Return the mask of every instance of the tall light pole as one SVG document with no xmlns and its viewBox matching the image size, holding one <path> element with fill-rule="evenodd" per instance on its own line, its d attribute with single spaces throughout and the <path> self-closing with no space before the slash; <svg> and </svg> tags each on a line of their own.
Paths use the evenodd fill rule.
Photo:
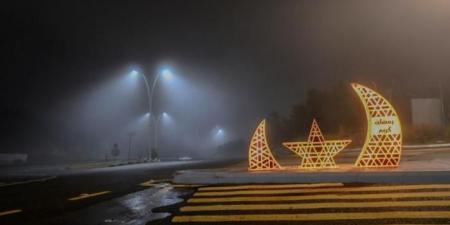
<svg viewBox="0 0 450 225">
<path fill-rule="evenodd" d="M 155 121 L 154 130 L 154 149 L 157 149 L 158 147 L 158 127 L 162 118 L 167 116 L 167 113 L 164 112 L 161 114 L 157 117 L 156 117 Z"/>
<path fill-rule="evenodd" d="M 133 132 L 129 132 L 129 144 L 128 148 L 127 161 L 130 162 L 131 153 L 132 145 L 132 139 L 135 133 Z"/>
<path fill-rule="evenodd" d="M 213 137 L 213 141 L 216 143 L 213 143 L 217 146 L 215 147 L 221 146 L 219 145 L 224 144 L 225 136 L 225 130 L 223 128 L 216 126 L 216 128 L 214 130 Z"/>
<path fill-rule="evenodd" d="M 155 116 L 153 112 L 152 113 L 153 107 L 153 99 L 155 91 L 156 86 L 160 77 L 161 76 L 162 76 L 166 79 L 171 79 L 173 75 L 171 71 L 168 69 L 163 69 L 163 70 L 157 73 L 154 77 L 151 88 L 150 87 L 147 77 L 142 73 L 137 72 L 139 71 L 133 70 L 131 73 L 132 76 L 141 75 L 145 83 L 148 102 L 148 110 L 150 118 L 149 119 L 149 140 L 147 152 L 147 158 L 150 159 L 151 137 L 151 133 L 152 117 L 154 117 Z M 155 127 L 154 133 L 155 132 L 157 132 Z"/>
</svg>

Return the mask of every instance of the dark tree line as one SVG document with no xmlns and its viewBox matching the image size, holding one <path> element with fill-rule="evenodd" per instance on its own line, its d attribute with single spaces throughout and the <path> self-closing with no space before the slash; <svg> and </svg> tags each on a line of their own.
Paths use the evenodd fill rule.
<svg viewBox="0 0 450 225">
<path fill-rule="evenodd" d="M 326 139 L 337 138 L 351 138 L 353 146 L 359 146 L 363 143 L 366 133 L 367 123 L 363 106 L 349 84 L 339 84 L 327 90 L 311 89 L 307 92 L 305 102 L 294 105 L 287 116 L 282 116 L 276 112 L 272 112 L 267 116 L 268 126 L 268 132 L 270 143 L 273 147 L 279 147 L 283 141 L 302 140 L 306 140 L 313 118 L 317 120 L 322 131 Z M 384 96 L 393 104 L 399 116 L 402 126 L 403 134 L 405 143 L 433 143 L 439 141 L 450 141 L 450 127 L 448 123 L 441 127 L 419 127 L 411 125 L 411 98 L 429 97 L 440 98 L 435 92 L 427 91 L 420 94 L 415 93 L 406 89 L 381 88 L 374 85 L 369 86 Z"/>
<path fill-rule="evenodd" d="M 291 140 L 306 139 L 309 133 L 312 122 L 314 118 L 318 121 L 320 127 L 326 138 L 351 138 L 354 140 L 363 141 L 366 128 L 366 122 L 364 110 L 360 101 L 349 85 L 339 84 L 328 90 L 311 89 L 307 92 L 305 102 L 297 104 L 292 107 L 288 116 L 284 117 L 276 112 L 272 112 L 267 116 L 268 128 L 268 132 L 271 144 L 279 146 L 282 142 Z"/>
</svg>

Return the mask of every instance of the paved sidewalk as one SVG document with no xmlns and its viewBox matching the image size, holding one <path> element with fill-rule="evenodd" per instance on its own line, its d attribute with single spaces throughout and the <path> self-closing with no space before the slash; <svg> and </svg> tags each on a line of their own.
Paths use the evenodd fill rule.
<svg viewBox="0 0 450 225">
<path fill-rule="evenodd" d="M 401 163 L 398 168 L 388 168 L 374 169 L 356 168 L 352 166 L 360 150 L 350 150 L 339 156 L 336 160 L 339 167 L 332 169 L 306 170 L 296 168 L 299 162 L 299 158 L 293 157 L 280 158 L 279 162 L 285 169 L 277 171 L 252 172 L 247 170 L 247 162 L 244 160 L 240 163 L 230 167 L 220 169 L 186 170 L 177 172 L 174 177 L 173 182 L 178 183 L 201 184 L 233 184 L 256 183 L 304 183 L 327 182 L 368 183 L 450 183 L 450 148 L 436 148 L 434 149 L 409 149 L 404 151 Z"/>
</svg>

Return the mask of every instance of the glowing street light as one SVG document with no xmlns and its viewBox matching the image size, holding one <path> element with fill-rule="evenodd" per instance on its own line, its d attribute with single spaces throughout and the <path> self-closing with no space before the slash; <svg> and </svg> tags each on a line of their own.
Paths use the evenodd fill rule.
<svg viewBox="0 0 450 225">
<path fill-rule="evenodd" d="M 148 103 L 149 111 L 150 115 L 152 113 L 153 101 L 154 91 L 157 84 L 161 76 L 166 80 L 169 80 L 173 78 L 173 74 L 170 69 L 165 68 L 155 75 L 154 79 L 153 80 L 151 88 L 150 87 L 148 80 L 145 74 L 141 73 L 136 70 L 132 70 L 130 73 L 131 76 L 134 76 L 141 75 L 146 85 L 146 87 L 148 98 Z"/>
<path fill-rule="evenodd" d="M 148 112 L 150 117 L 154 116 L 153 115 L 152 111 L 153 105 L 153 100 L 155 88 L 161 76 L 164 78 L 162 79 L 168 80 L 172 79 L 173 75 L 173 74 L 170 69 L 166 68 L 158 72 L 154 77 L 151 88 L 150 87 L 148 80 L 145 74 L 141 73 L 136 70 L 131 70 L 130 75 L 134 77 L 140 75 L 143 79 L 145 83 L 146 87 L 148 102 Z M 156 140 L 156 132 L 157 134 L 156 127 L 157 125 L 155 124 L 154 132 L 155 134 L 155 142 Z M 151 131 L 151 124 L 152 119 L 150 119 L 149 122 L 149 127 Z M 147 152 L 148 158 L 150 158 L 150 153 L 149 151 Z M 149 140 L 149 148 L 151 148 L 151 145 Z M 148 139 L 151 140 L 151 137 Z M 160 119 L 155 119 L 158 120 Z"/>
<path fill-rule="evenodd" d="M 216 145 L 220 145 L 224 143 L 225 141 L 226 133 L 225 135 L 225 130 L 223 128 L 216 126 L 212 132 L 213 137 L 213 141 L 214 141 Z"/>
<path fill-rule="evenodd" d="M 161 73 L 164 78 L 164 79 L 169 80 L 171 80 L 173 76 L 172 72 L 168 69 L 163 69 Z"/>
<path fill-rule="evenodd" d="M 139 74 L 138 73 L 136 70 L 132 70 L 130 73 L 131 76 L 135 76 Z"/>
</svg>

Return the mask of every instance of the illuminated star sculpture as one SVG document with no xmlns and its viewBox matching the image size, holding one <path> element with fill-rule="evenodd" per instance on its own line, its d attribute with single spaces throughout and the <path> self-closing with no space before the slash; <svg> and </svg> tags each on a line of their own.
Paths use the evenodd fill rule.
<svg viewBox="0 0 450 225">
<path fill-rule="evenodd" d="M 325 141 L 325 140 L 315 119 L 314 118 L 307 142 L 286 142 L 282 144 L 288 148 L 296 154 L 302 158 L 301 165 L 298 167 L 305 169 L 335 168 L 336 164 L 333 157 L 337 155 L 341 151 L 352 141 L 350 140 L 339 140 Z"/>
</svg>

